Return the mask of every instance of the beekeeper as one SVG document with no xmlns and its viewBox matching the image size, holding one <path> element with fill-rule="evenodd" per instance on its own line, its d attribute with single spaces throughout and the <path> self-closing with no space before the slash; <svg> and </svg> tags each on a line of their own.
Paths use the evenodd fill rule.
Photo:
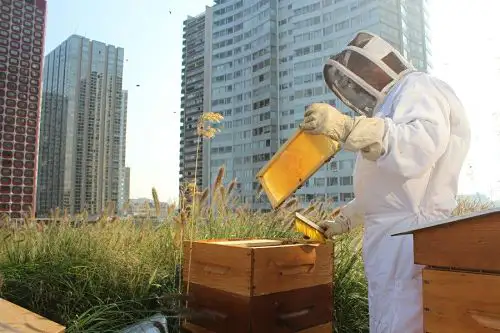
<svg viewBox="0 0 500 333">
<path fill-rule="evenodd" d="M 306 110 L 301 128 L 309 133 L 326 135 L 333 140 L 342 142 L 344 150 L 358 152 L 354 173 L 354 187 L 355 199 L 343 206 L 335 220 L 320 223 L 328 237 L 346 232 L 359 225 L 364 223 L 363 255 L 369 292 L 370 333 L 423 333 L 423 323 L 421 289 L 421 266 L 413 264 L 413 241 L 411 235 L 390 237 L 395 228 L 417 226 L 449 216 L 456 205 L 457 186 L 461 168 L 469 148 L 470 136 L 469 124 L 461 102 L 447 84 L 423 72 L 419 72 L 391 45 L 379 37 L 368 32 L 359 32 L 343 51 L 331 57 L 324 67 L 323 75 L 327 85 L 341 101 L 359 115 L 353 118 L 343 114 L 329 104 L 319 103 L 313 104 Z"/>
</svg>

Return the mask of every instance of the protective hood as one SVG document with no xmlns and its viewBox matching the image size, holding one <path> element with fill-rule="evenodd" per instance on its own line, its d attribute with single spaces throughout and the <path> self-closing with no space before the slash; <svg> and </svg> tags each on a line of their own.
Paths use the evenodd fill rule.
<svg viewBox="0 0 500 333">
<path fill-rule="evenodd" d="M 330 57 L 324 67 L 323 72 L 324 78 L 327 85 L 341 101 L 358 114 L 371 117 L 377 106 L 381 104 L 391 87 L 406 74 L 415 70 L 412 64 L 405 59 L 396 49 L 383 39 L 369 32 L 362 31 L 358 33 L 343 51 Z"/>
</svg>

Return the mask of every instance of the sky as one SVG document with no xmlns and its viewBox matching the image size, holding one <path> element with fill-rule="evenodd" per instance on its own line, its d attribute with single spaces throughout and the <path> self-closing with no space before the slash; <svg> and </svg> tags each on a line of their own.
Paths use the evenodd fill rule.
<svg viewBox="0 0 500 333">
<path fill-rule="evenodd" d="M 123 89 L 129 89 L 126 163 L 131 169 L 131 198 L 150 197 L 152 186 L 156 187 L 161 202 L 176 200 L 178 185 L 179 161 L 179 123 L 183 20 L 189 15 L 194 16 L 204 11 L 205 6 L 213 4 L 211 0 L 168 1 L 162 0 L 88 0 L 84 1 L 48 0 L 48 14 L 45 50 L 47 54 L 72 34 L 76 34 L 124 48 L 126 61 L 124 69 Z M 500 12 L 500 0 L 430 0 L 433 62 L 432 73 L 446 81 L 454 88 L 468 111 L 473 133 L 473 141 L 460 184 L 460 191 L 464 193 L 480 192 L 500 200 L 500 172 L 494 170 L 500 170 L 500 136 L 494 136 L 493 114 L 500 111 L 498 103 L 490 98 L 497 95 L 500 84 L 500 38 L 493 31 L 500 31 L 500 21 L 494 14 Z M 495 130 L 500 134 L 500 119 Z"/>
<path fill-rule="evenodd" d="M 471 123 L 472 139 L 467 161 L 462 172 L 459 191 L 469 194 L 480 192 L 495 200 L 500 200 L 500 105 L 495 97 L 499 95 L 500 81 L 500 21 L 497 16 L 500 11 L 500 0 L 433 0 L 430 8 L 431 18 L 432 44 L 434 68 L 431 73 L 449 83 L 462 101 Z"/>
</svg>

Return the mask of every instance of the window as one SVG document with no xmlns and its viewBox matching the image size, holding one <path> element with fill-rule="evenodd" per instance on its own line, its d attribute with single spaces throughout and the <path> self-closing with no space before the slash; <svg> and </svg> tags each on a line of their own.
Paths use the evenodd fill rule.
<svg viewBox="0 0 500 333">
<path fill-rule="evenodd" d="M 315 2 L 317 3 L 310 4 L 294 10 L 294 15 L 301 15 L 317 11 L 318 10 L 320 10 L 320 2 Z M 290 4 L 289 9 L 291 9 L 291 5 Z"/>
<path fill-rule="evenodd" d="M 333 33 L 334 29 L 334 26 L 332 25 L 329 26 L 323 29 L 323 32 L 324 36 L 327 36 Z"/>
<path fill-rule="evenodd" d="M 341 160 L 339 164 L 339 169 L 342 170 L 348 169 L 353 169 L 354 165 L 354 160 Z"/>
<path fill-rule="evenodd" d="M 297 29 L 307 28 L 314 25 L 321 23 L 321 16 L 317 16 L 312 18 L 307 19 L 297 22 L 294 23 L 294 28 Z"/>
<path fill-rule="evenodd" d="M 337 186 L 338 184 L 338 178 L 336 177 L 328 177 L 327 180 L 327 186 Z"/>
<path fill-rule="evenodd" d="M 340 193 L 340 201 L 342 201 L 346 202 L 351 200 L 354 199 L 354 194 L 352 193 Z"/>
<path fill-rule="evenodd" d="M 345 177 L 340 177 L 340 185 L 344 186 L 353 185 L 353 176 L 343 176 Z"/>
<path fill-rule="evenodd" d="M 336 32 L 349 28 L 349 20 L 345 20 L 339 23 L 335 24 L 335 30 Z"/>
<path fill-rule="evenodd" d="M 314 178 L 314 186 L 317 187 L 324 187 L 325 185 L 325 178 Z"/>
</svg>

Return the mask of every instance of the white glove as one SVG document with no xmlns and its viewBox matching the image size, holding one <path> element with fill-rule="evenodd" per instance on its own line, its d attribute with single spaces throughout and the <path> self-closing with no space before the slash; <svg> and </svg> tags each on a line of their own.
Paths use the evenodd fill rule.
<svg viewBox="0 0 500 333">
<path fill-rule="evenodd" d="M 318 223 L 318 226 L 323 229 L 324 233 L 327 238 L 331 238 L 334 236 L 343 234 L 351 230 L 352 228 L 350 219 L 341 214 L 332 221 L 325 221 Z"/>
<path fill-rule="evenodd" d="M 325 221 L 318 223 L 318 226 L 323 229 L 326 237 L 331 238 L 336 235 L 339 235 L 350 231 L 360 225 L 363 225 L 365 222 L 363 209 L 359 205 L 355 198 L 348 203 L 339 209 L 339 213 L 335 217 L 333 221 Z"/>
<path fill-rule="evenodd" d="M 383 119 L 379 118 L 369 118 L 362 116 L 352 118 L 343 114 L 335 108 L 328 104 L 324 103 L 313 103 L 306 111 L 304 115 L 304 120 L 300 127 L 305 132 L 313 134 L 323 134 L 338 142 L 344 143 L 343 149 L 353 152 L 361 151 L 363 157 L 369 160 L 374 161 L 384 154 L 383 139 L 385 132 L 385 123 Z"/>
<path fill-rule="evenodd" d="M 345 142 L 354 125 L 354 119 L 343 114 L 337 110 L 337 109 L 326 103 L 312 103 L 305 113 L 303 122 L 299 127 L 306 132 L 313 134 L 323 134 L 338 142 Z"/>
</svg>

